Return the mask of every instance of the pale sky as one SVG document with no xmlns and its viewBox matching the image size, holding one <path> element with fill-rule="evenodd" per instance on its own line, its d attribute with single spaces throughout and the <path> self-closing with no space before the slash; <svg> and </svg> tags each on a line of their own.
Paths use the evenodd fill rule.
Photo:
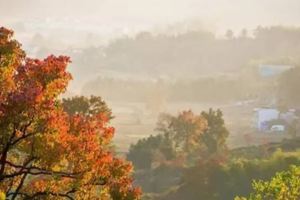
<svg viewBox="0 0 300 200">
<path fill-rule="evenodd" d="M 300 26 L 300 0 L 0 0 L 0 26 L 6 26 L 11 28 L 18 29 L 16 35 L 20 37 L 26 44 L 26 37 L 31 37 L 38 32 L 44 35 L 52 35 L 52 38 L 59 34 L 63 38 L 68 36 L 65 40 L 73 41 L 82 38 L 82 34 L 91 33 L 97 34 L 106 39 L 125 33 L 130 33 L 142 30 L 148 30 L 159 29 L 166 26 L 178 23 L 191 22 L 196 26 L 210 30 L 218 34 L 223 34 L 228 28 L 238 32 L 243 28 L 253 29 L 259 25 L 266 26 L 275 25 Z"/>
</svg>

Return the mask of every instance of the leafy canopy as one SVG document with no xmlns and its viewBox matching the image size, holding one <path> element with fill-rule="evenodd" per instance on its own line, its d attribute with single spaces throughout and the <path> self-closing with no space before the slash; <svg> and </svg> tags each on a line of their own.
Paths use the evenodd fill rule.
<svg viewBox="0 0 300 200">
<path fill-rule="evenodd" d="M 27 58 L 19 43 L 12 39 L 13 32 L 3 27 L 0 30 L 0 165 L 0 195 L 12 199 L 122 199 L 126 200 L 139 199 L 140 195 L 139 189 L 133 187 L 130 173 L 133 167 L 128 163 L 116 157 L 110 150 L 110 145 L 114 132 L 114 128 L 108 125 L 109 116 L 100 109 L 89 110 L 76 113 L 65 112 L 62 103 L 59 99 L 59 95 L 65 91 L 71 76 L 66 70 L 67 66 L 70 62 L 70 58 L 63 56 L 50 56 L 42 60 Z M 96 107 L 104 103 L 98 99 L 93 97 L 88 102 Z"/>
<path fill-rule="evenodd" d="M 244 198 L 236 197 L 235 200 L 275 200 L 298 200 L 300 197 L 300 167 L 298 166 L 293 165 L 291 166 L 290 166 L 289 170 L 280 172 L 275 175 L 270 181 L 264 181 L 260 180 L 256 181 L 253 181 L 253 184 L 252 184 L 254 191 L 250 196 L 249 198 Z"/>
</svg>

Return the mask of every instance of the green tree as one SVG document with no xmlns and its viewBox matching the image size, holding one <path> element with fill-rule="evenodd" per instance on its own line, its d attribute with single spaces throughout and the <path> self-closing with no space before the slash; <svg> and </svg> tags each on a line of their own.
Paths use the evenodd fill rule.
<svg viewBox="0 0 300 200">
<path fill-rule="evenodd" d="M 216 160 L 213 159 L 203 160 L 196 165 L 192 167 L 185 169 L 184 175 L 181 180 L 183 180 L 176 191 L 172 191 L 163 198 L 165 200 L 179 200 L 183 199 L 196 200 L 216 200 L 233 199 L 237 196 L 249 196 L 252 191 L 252 180 L 268 180 L 276 174 L 276 172 L 288 170 L 290 165 L 300 166 L 300 152 L 284 152 L 277 150 L 269 159 L 233 159 L 221 164 Z M 260 200 L 278 200 L 276 199 L 263 199 Z M 288 181 L 284 182 L 288 184 Z M 286 200 L 290 200 L 287 197 Z"/>
<path fill-rule="evenodd" d="M 105 113 L 110 120 L 112 118 L 112 114 L 111 110 L 107 105 L 104 100 L 103 101 L 101 97 L 91 95 L 90 97 L 80 96 L 76 96 L 69 98 L 64 98 L 62 101 L 62 105 L 64 109 L 64 111 L 68 113 L 69 115 L 82 114 L 87 116 L 89 115 L 93 115 L 101 113 Z"/>
<path fill-rule="evenodd" d="M 240 197 L 236 197 L 235 200 L 291 200 L 296 200 L 300 199 L 300 168 L 299 166 L 291 165 L 288 171 L 284 171 L 277 173 L 276 174 L 270 181 L 261 181 L 263 180 L 253 181 L 252 187 L 253 186 L 254 191 L 250 196 L 249 198 Z"/>
<path fill-rule="evenodd" d="M 176 154 L 175 153 L 171 146 L 171 144 L 165 136 L 161 134 L 157 134 L 159 135 L 153 136 L 151 135 L 150 137 L 139 140 L 136 144 L 130 146 L 129 152 L 127 156 L 128 160 L 132 161 L 136 169 L 150 169 L 152 164 L 154 161 L 156 155 L 158 154 L 162 155 L 165 160 L 169 160 L 174 159 Z"/>
<path fill-rule="evenodd" d="M 225 126 L 225 124 L 222 111 L 218 109 L 218 110 L 209 109 L 209 111 L 207 112 L 202 112 L 201 115 L 207 122 L 209 124 L 201 136 L 202 141 L 204 142 L 206 147 L 209 154 L 222 154 L 226 152 L 227 150 L 226 140 L 229 135 L 229 132 Z"/>
</svg>

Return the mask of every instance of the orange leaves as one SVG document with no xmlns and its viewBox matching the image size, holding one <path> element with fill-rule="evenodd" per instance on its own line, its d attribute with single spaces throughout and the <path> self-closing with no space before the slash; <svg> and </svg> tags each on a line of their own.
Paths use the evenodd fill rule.
<svg viewBox="0 0 300 200">
<path fill-rule="evenodd" d="M 140 199 L 140 192 L 132 186 L 131 172 L 133 167 L 128 163 L 115 157 L 110 150 L 110 145 L 114 132 L 114 128 L 109 126 L 108 122 L 111 117 L 109 109 L 101 109 L 105 104 L 100 98 L 92 97 L 89 104 L 96 106 L 94 112 L 82 112 L 78 114 L 69 114 L 64 111 L 58 96 L 65 91 L 71 76 L 66 70 L 67 66 L 70 62 L 69 57 L 52 55 L 42 60 L 26 58 L 18 43 L 11 39 L 13 32 L 4 28 L 0 28 L 0 128 L 1 132 L 0 137 L 1 142 L 0 149 L 0 189 L 12 187 L 9 195 L 15 195 L 19 199 L 26 197 L 34 199 L 64 199 L 68 197 L 83 199 L 100 199 L 104 196 L 108 198 L 117 194 L 119 199 Z"/>
<path fill-rule="evenodd" d="M 18 81 L 21 90 L 24 85 L 30 85 L 38 87 L 41 87 L 45 98 L 48 99 L 57 97 L 60 93 L 65 91 L 67 85 L 69 80 L 71 79 L 71 75 L 65 71 L 67 66 L 70 61 L 69 57 L 62 56 L 56 57 L 52 55 L 43 60 L 31 59 L 27 58 L 25 64 L 19 67 L 18 72 L 19 72 L 16 77 L 17 83 Z"/>
</svg>

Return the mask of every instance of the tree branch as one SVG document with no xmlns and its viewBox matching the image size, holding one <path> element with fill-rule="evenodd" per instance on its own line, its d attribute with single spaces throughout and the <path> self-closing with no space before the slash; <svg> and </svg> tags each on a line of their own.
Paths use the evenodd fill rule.
<svg viewBox="0 0 300 200">
<path fill-rule="evenodd" d="M 6 161 L 6 164 L 14 168 L 19 169 L 19 171 L 11 174 L 3 175 L 4 178 L 12 178 L 27 173 L 31 175 L 55 175 L 64 177 L 69 178 L 78 178 L 76 177 L 84 172 L 69 173 L 71 172 L 54 171 L 45 169 L 34 166 L 27 167 L 22 165 L 18 165 L 13 163 L 9 161 Z"/>
<path fill-rule="evenodd" d="M 71 195 L 75 193 L 76 192 L 76 188 L 75 190 L 74 188 L 69 191 L 65 193 L 56 193 L 49 191 L 38 192 L 32 195 L 29 195 L 25 193 L 19 193 L 19 195 L 24 196 L 24 200 L 32 200 L 39 199 L 39 197 L 44 196 L 50 195 L 52 196 L 56 196 L 65 197 L 70 200 L 74 200 L 74 199 Z"/>
</svg>

